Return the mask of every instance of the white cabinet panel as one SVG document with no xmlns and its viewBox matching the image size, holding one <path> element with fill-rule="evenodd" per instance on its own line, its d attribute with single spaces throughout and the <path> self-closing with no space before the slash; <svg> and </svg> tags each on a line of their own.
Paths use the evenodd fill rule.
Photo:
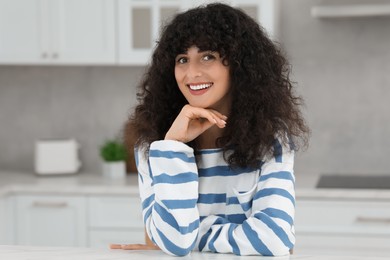
<svg viewBox="0 0 390 260">
<path fill-rule="evenodd" d="M 294 253 L 300 255 L 333 255 L 348 256 L 352 255 L 367 256 L 367 260 L 371 256 L 390 256 L 390 249 L 389 245 L 390 241 L 390 236 L 380 235 L 373 235 L 367 234 L 367 235 L 341 234 L 335 234 L 327 233 L 318 234 L 299 232 L 297 232 L 296 246 L 294 249 Z"/>
<path fill-rule="evenodd" d="M 1 220 L 0 227 L 0 244 L 15 244 L 15 227 L 14 223 L 15 215 L 15 198 L 12 196 L 6 196 L 2 198 L 0 198 L 0 222 Z"/>
<path fill-rule="evenodd" d="M 299 199 L 298 197 L 296 207 L 295 225 L 296 231 L 296 247 L 294 251 L 298 254 L 305 254 L 360 255 L 373 256 L 390 256 L 390 247 L 388 246 L 390 242 L 390 202 L 370 200 L 350 200 L 342 199 L 338 200 L 326 199 L 321 200 Z"/>
<path fill-rule="evenodd" d="M 47 48 L 48 33 L 47 26 L 45 26 L 45 20 L 47 20 L 47 6 L 43 0 L 0 0 L 0 63 L 18 63 L 22 62 L 29 63 L 34 63 L 38 61 L 44 61 L 42 56 Z"/>
<path fill-rule="evenodd" d="M 143 225 L 140 199 L 137 197 L 130 197 L 108 196 L 94 196 L 89 198 L 89 211 L 90 227 L 111 227 L 115 228 L 122 227 L 129 227 L 142 228 Z"/>
<path fill-rule="evenodd" d="M 327 233 L 332 232 L 340 234 L 345 233 L 361 233 L 386 234 L 390 235 L 390 203 L 370 201 L 336 201 L 332 200 L 328 201 L 301 201 L 297 201 L 296 223 L 301 231 L 310 231 L 323 232 Z"/>
<path fill-rule="evenodd" d="M 206 0 L 118 0 L 118 41 L 119 46 L 118 55 L 118 60 L 119 64 L 130 65 L 144 65 L 149 63 L 155 44 L 159 37 L 159 32 L 162 26 L 172 19 L 177 12 L 186 10 L 190 8 L 216 1 Z M 256 20 L 264 27 L 271 37 L 276 36 L 277 22 L 277 0 L 223 0 L 219 2 L 224 2 L 240 8 L 246 12 Z"/>
<path fill-rule="evenodd" d="M 119 230 L 111 229 L 107 230 L 99 229 L 90 231 L 90 242 L 89 247 L 100 248 L 108 248 L 110 244 L 140 244 L 144 243 L 144 229 L 139 229 L 135 230 L 133 229 Z"/>
<path fill-rule="evenodd" d="M 53 59 L 62 64 L 75 64 L 79 63 L 86 64 L 104 64 L 115 63 L 116 56 L 115 51 L 115 1 L 109 0 L 63 0 L 53 1 L 52 0 L 51 13 L 51 20 L 53 25 L 51 29 L 52 41 L 51 55 Z"/>
<path fill-rule="evenodd" d="M 176 13 L 198 5 L 211 2 L 207 0 L 98 0 L 0 0 L 0 64 L 10 64 L 91 65 L 108 64 L 131 65 L 146 65 L 150 60 L 152 51 L 158 38 L 161 26 L 169 21 Z M 277 19 L 277 0 L 225 0 L 225 2 L 241 8 L 258 21 L 268 31 L 271 36 L 275 34 Z"/>
<path fill-rule="evenodd" d="M 16 239 L 16 243 L 20 245 L 49 246 L 86 246 L 87 238 L 87 231 L 86 202 L 84 197 L 69 196 L 42 196 L 36 195 L 32 196 L 24 195 L 16 196 L 16 217 L 15 221 Z"/>
<path fill-rule="evenodd" d="M 179 11 L 181 7 L 181 2 L 178 0 L 162 1 L 164 0 L 118 0 L 118 38 L 119 48 L 118 61 L 120 64 L 137 65 L 144 65 L 148 63 L 151 57 L 152 50 L 158 37 L 161 22 L 169 20 L 173 15 Z"/>
<path fill-rule="evenodd" d="M 89 229 L 89 246 L 94 247 L 101 247 L 106 248 L 111 243 L 127 244 L 134 243 L 144 243 L 144 227 L 142 219 L 142 214 L 141 203 L 139 197 L 117 196 L 92 196 L 88 199 Z"/>
<path fill-rule="evenodd" d="M 6 236 L 5 232 L 6 222 L 6 216 L 5 211 L 6 213 L 5 201 L 1 196 L 0 199 L 0 244 L 6 244 Z"/>
<path fill-rule="evenodd" d="M 115 1 L 108 0 L 0 0 L 0 64 L 114 64 L 116 59 L 115 38 Z"/>
</svg>

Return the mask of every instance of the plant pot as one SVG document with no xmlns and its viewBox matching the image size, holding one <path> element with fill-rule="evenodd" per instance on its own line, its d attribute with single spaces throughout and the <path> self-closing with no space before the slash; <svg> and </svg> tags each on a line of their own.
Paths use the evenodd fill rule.
<svg viewBox="0 0 390 260">
<path fill-rule="evenodd" d="M 126 166 L 125 161 L 118 161 L 116 162 L 103 162 L 103 176 L 107 178 L 114 179 L 122 179 L 126 177 Z"/>
</svg>

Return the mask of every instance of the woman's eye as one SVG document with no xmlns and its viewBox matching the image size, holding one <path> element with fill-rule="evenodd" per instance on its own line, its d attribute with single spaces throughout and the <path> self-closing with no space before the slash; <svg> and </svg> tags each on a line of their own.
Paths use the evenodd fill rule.
<svg viewBox="0 0 390 260">
<path fill-rule="evenodd" d="M 177 59 L 177 63 L 182 64 L 186 63 L 187 62 L 187 58 L 185 57 L 180 57 Z"/>
<path fill-rule="evenodd" d="M 207 54 L 203 56 L 203 60 L 208 61 L 216 59 L 216 57 L 212 54 Z"/>
</svg>

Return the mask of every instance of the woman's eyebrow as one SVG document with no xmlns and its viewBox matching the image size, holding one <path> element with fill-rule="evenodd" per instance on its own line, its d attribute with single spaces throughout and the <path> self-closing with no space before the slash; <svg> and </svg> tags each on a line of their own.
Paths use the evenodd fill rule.
<svg viewBox="0 0 390 260">
<path fill-rule="evenodd" d="M 183 54 L 187 54 L 188 53 L 188 49 L 182 49 L 182 51 L 181 49 L 177 55 Z"/>
<path fill-rule="evenodd" d="M 182 55 L 187 55 L 188 54 L 187 50 L 186 52 L 182 52 L 177 54 L 176 57 Z"/>
<path fill-rule="evenodd" d="M 219 53 L 217 51 L 209 50 L 198 50 L 198 53 Z"/>
</svg>

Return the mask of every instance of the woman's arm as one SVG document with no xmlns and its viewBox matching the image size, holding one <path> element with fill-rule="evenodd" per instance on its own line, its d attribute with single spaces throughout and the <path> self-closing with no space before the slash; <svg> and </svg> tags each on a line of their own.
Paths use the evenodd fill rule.
<svg viewBox="0 0 390 260">
<path fill-rule="evenodd" d="M 277 142 L 275 146 L 276 151 L 281 152 L 265 162 L 261 167 L 261 174 L 257 184 L 252 194 L 239 194 L 237 191 L 236 195 L 244 211 L 247 218 L 242 224 L 238 224 L 232 223 L 225 218 L 213 215 L 205 218 L 200 224 L 198 242 L 200 251 L 208 251 L 226 253 L 233 253 L 239 255 L 284 255 L 288 254 L 295 244 L 294 227 L 295 197 L 294 186 L 293 166 L 294 154 L 289 148 L 283 147 Z"/>
<path fill-rule="evenodd" d="M 142 150 L 135 153 L 139 178 L 139 187 L 143 211 L 143 216 L 147 234 L 151 243 L 155 244 L 165 252 L 175 255 L 187 255 L 195 245 L 199 224 L 199 214 L 196 205 L 198 197 L 198 174 L 192 147 L 183 144 L 193 140 L 213 125 L 221 128 L 225 127 L 227 117 L 214 110 L 198 108 L 187 105 L 181 111 L 165 136 L 166 140 L 153 142 L 147 155 Z M 132 249 L 145 248 L 146 245 L 124 245 L 124 249 Z"/>
<path fill-rule="evenodd" d="M 175 255 L 187 255 L 194 247 L 198 233 L 199 221 L 199 213 L 196 205 L 198 197 L 198 180 L 197 169 L 193 153 L 193 149 L 180 142 L 168 140 L 152 142 L 147 156 L 144 151 L 137 151 L 136 153 L 139 176 L 139 187 L 142 204 L 142 210 L 146 231 L 152 242 L 167 253 Z"/>
</svg>

